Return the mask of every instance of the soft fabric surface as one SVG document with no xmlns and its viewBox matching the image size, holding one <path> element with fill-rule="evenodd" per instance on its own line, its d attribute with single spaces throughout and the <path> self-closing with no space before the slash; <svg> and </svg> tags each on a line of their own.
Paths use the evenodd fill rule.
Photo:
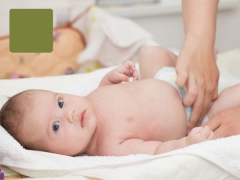
<svg viewBox="0 0 240 180">
<path fill-rule="evenodd" d="M 101 8 L 92 6 L 83 10 L 78 10 L 77 17 L 71 17 L 74 19 L 69 21 L 66 27 L 59 27 L 54 30 L 53 53 L 11 53 L 9 50 L 9 37 L 0 37 L 0 79 L 6 78 L 29 77 L 56 76 L 56 75 L 80 73 L 92 71 L 103 65 L 104 67 L 115 66 L 121 64 L 127 60 L 135 60 L 141 48 L 151 45 L 157 45 L 152 35 L 138 25 L 133 21 L 125 18 L 121 18 L 107 13 Z M 72 8 L 70 11 L 74 11 Z"/>
<path fill-rule="evenodd" d="M 177 159 L 182 157 L 184 155 L 194 155 L 205 159 L 218 166 L 235 177 L 240 178 L 240 135 L 222 139 L 206 142 L 160 155 L 153 156 L 147 155 L 134 155 L 119 157 L 114 157 L 110 156 L 106 157 L 92 157 L 88 156 L 76 157 L 71 157 L 48 153 L 28 150 L 23 149 L 10 135 L 5 135 L 7 134 L 1 126 L 0 128 L 0 142 L 1 146 L 0 157 L 0 164 L 8 166 L 14 170 L 28 176 L 35 177 L 60 176 L 65 175 L 78 175 L 111 179 L 138 179 L 139 176 L 144 176 L 149 177 L 146 179 L 154 179 L 157 177 L 164 177 L 165 175 L 169 176 L 169 172 L 165 174 L 171 166 L 172 162 L 171 159 L 168 164 L 161 165 L 161 171 L 159 171 L 159 162 L 162 158 L 166 158 L 170 156 Z M 187 171 L 192 169 L 188 167 Z M 195 170 L 194 166 L 192 170 Z M 204 169 L 200 170 L 204 172 Z M 123 170 L 126 173 L 122 173 Z M 175 173 L 179 173 L 177 170 Z M 147 167 L 146 169 L 142 167 Z"/>
<path fill-rule="evenodd" d="M 5 165 L 18 172 L 24 175 L 32 177 L 62 176 L 67 175 L 76 175 L 80 177 L 93 177 L 105 179 L 187 179 L 240 179 L 240 135 L 201 143 L 160 155 L 150 156 L 152 155 L 133 155 L 118 157 L 106 156 L 108 157 L 92 157 L 88 156 L 72 157 L 65 156 L 43 152 L 26 150 L 17 142 L 0 126 L 0 164 Z M 47 89 L 60 92 L 70 92 L 79 95 L 85 95 L 97 87 L 99 82 L 105 74 L 113 68 L 107 68 L 88 74 L 66 76 L 46 78 L 38 78 L 15 80 L 8 80 L 0 81 L 0 95 L 6 95 L 10 96 L 25 89 L 32 88 L 36 88 Z M 220 84 L 222 84 L 222 88 L 227 87 L 240 82 L 237 78 L 228 73 L 231 69 L 224 69 L 222 66 L 221 71 Z M 238 55 L 239 50 L 235 50 L 230 53 Z M 5 97 L 1 96 L 1 106 L 4 101 Z M 219 55 L 220 62 L 225 60 Z M 240 63 L 236 61 L 240 68 Z M 240 59 L 240 56 L 235 59 Z"/>
<path fill-rule="evenodd" d="M 85 46 L 84 40 L 80 32 L 79 32 L 69 27 L 64 28 L 59 28 L 54 30 L 53 52 L 49 53 L 11 53 L 9 50 L 9 37 L 5 37 L 2 40 L 0 36 L 0 79 L 6 78 L 8 79 L 16 77 L 33 77 L 61 75 L 64 74 L 74 73 L 81 65 L 76 61 L 78 56 L 83 50 Z"/>
<path fill-rule="evenodd" d="M 140 49 L 146 46 L 153 45 L 158 45 L 155 41 L 153 36 L 133 21 L 128 19 L 112 15 L 107 13 L 102 9 L 98 7 L 94 6 L 89 9 L 89 11 L 80 18 L 75 19 L 72 23 L 72 26 L 82 32 L 86 42 L 87 46 L 80 55 L 79 53 L 78 62 L 82 64 L 85 62 L 95 60 L 97 59 L 101 64 L 107 67 L 113 66 L 121 64 L 127 60 L 135 60 L 138 53 Z"/>
</svg>

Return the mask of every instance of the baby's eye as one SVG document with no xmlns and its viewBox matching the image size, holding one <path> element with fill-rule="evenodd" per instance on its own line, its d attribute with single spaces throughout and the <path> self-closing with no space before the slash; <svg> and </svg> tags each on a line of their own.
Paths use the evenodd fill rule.
<svg viewBox="0 0 240 180">
<path fill-rule="evenodd" d="M 61 109 L 63 107 L 64 103 L 64 102 L 61 98 L 58 102 L 58 105 Z"/>
<path fill-rule="evenodd" d="M 58 131 L 60 125 L 59 122 L 54 122 L 52 127 L 55 132 Z"/>
</svg>

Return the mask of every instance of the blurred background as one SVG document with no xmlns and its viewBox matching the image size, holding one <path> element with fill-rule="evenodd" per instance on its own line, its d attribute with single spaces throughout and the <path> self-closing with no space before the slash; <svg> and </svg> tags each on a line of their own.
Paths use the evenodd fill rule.
<svg viewBox="0 0 240 180">
<path fill-rule="evenodd" d="M 184 33 L 181 8 L 181 0 L 20 0 L 0 0 L 0 73 L 2 68 L 8 67 L 9 60 L 9 56 L 22 66 L 27 63 L 27 59 L 35 58 L 35 55 L 31 57 L 28 54 L 26 57 L 21 54 L 16 55 L 8 54 L 1 56 L 1 47 L 3 50 L 3 42 L 1 45 L 1 40 L 9 36 L 9 10 L 13 8 L 51 8 L 54 12 L 54 28 L 68 25 L 68 23 L 73 21 L 90 6 L 98 6 L 102 11 L 111 15 L 125 18 L 130 20 L 145 31 L 153 36 L 154 41 L 160 45 L 170 49 L 177 53 L 181 48 L 184 38 Z M 240 48 L 240 0 L 220 0 L 219 3 L 217 18 L 217 30 L 215 47 L 219 48 L 219 53 L 228 51 L 236 48 Z M 46 73 L 46 71 L 39 71 L 38 75 L 29 71 L 28 74 L 24 72 L 29 70 L 29 67 L 21 69 L 20 70 L 15 68 L 14 73 L 17 72 L 21 77 L 42 76 L 65 74 L 71 74 L 85 72 L 90 72 L 101 67 L 104 67 L 121 64 L 127 57 L 123 58 L 119 61 L 106 60 L 106 62 L 100 60 L 95 57 L 86 57 L 91 53 L 97 56 L 102 56 L 97 52 L 90 50 L 81 58 L 75 53 L 73 60 L 82 66 L 85 63 L 96 59 L 97 63 L 92 63 L 79 70 L 79 66 L 73 63 L 75 65 L 65 65 L 51 73 Z M 87 29 L 85 33 L 81 31 L 82 35 L 80 39 L 82 44 L 77 45 L 79 46 L 82 52 L 86 50 L 89 44 L 88 40 L 92 38 L 87 37 Z M 131 36 L 131 29 L 123 24 L 123 26 L 114 28 L 118 28 L 120 33 L 129 31 Z M 0 78 L 9 78 L 13 70 L 9 70 L 4 74 L 0 74 Z M 61 59 L 59 53 L 63 50 L 58 50 L 58 56 L 54 57 L 47 57 L 52 62 L 57 59 Z M 28 65 L 36 72 L 35 66 L 38 66 L 39 62 L 34 64 Z M 131 52 L 134 50 L 135 55 L 141 46 L 136 47 L 132 47 Z M 65 41 L 67 41 L 72 38 L 66 36 Z M 94 37 L 96 42 L 100 41 L 98 37 Z M 56 34 L 63 34 L 63 32 L 53 32 Z M 113 57 L 116 59 L 116 52 Z M 110 37 L 111 42 L 115 42 Z M 118 42 L 127 44 L 128 42 Z M 98 44 L 99 48 L 103 45 Z M 48 68 L 52 69 L 50 64 Z M 133 56 L 133 53 L 128 57 Z M 43 58 L 46 58 L 46 53 Z M 108 57 L 105 55 L 101 57 Z M 91 46 L 92 49 L 96 48 Z M 98 19 L 100 16 L 98 13 Z M 67 59 L 71 59 L 69 56 Z"/>
<path fill-rule="evenodd" d="M 169 48 L 173 47 L 179 49 L 180 49 L 183 42 L 184 36 L 181 7 L 181 0 L 160 0 L 158 4 L 143 4 L 140 8 L 137 4 L 136 7 L 107 8 L 108 11 L 114 14 L 127 17 L 133 20 L 139 24 L 155 36 L 158 42 L 162 45 Z M 240 34 L 239 36 L 240 28 L 240 0 L 220 0 L 219 3 L 217 18 L 217 23 L 216 46 L 220 52 L 224 52 L 232 49 L 240 47 Z"/>
<path fill-rule="evenodd" d="M 33 0 L 24 0 L 20 1 L 16 0 L 0 0 L 0 36 L 4 34 L 4 32 L 8 31 L 8 17 L 9 9 L 14 8 L 38 7 L 42 8 L 46 7 L 54 9 L 58 25 L 66 23 L 70 15 L 70 9 L 76 9 L 76 13 L 82 8 L 91 4 L 97 3 L 109 12 L 109 13 L 130 18 L 156 37 L 156 39 L 162 46 L 180 49 L 184 38 L 182 18 L 181 15 L 181 0 L 104 0 Z M 218 46 L 220 53 L 240 46 L 240 0 L 220 0 L 217 21 L 216 48 Z"/>
</svg>

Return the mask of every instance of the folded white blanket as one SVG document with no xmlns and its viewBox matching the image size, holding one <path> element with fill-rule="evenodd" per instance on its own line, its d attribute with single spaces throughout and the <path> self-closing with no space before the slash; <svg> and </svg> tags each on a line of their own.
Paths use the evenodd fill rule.
<svg viewBox="0 0 240 180">
<path fill-rule="evenodd" d="M 193 155 L 198 156 L 215 164 L 235 177 L 240 179 L 240 135 L 206 142 L 190 146 L 186 148 L 177 150 L 167 153 L 153 156 L 149 155 L 132 155 L 120 157 L 109 156 L 103 157 L 93 157 L 89 156 L 71 157 L 48 153 L 43 152 L 26 150 L 9 135 L 5 131 L 1 126 L 0 128 L 0 142 L 1 146 L 0 153 L 0 164 L 5 165 L 22 174 L 32 177 L 45 177 L 52 176 L 75 175 L 79 175 L 107 179 L 138 179 L 137 177 L 147 174 L 147 179 L 154 179 L 157 177 L 164 177 L 170 174 L 166 173 L 169 169 L 168 165 L 171 165 L 171 160 L 169 164 L 164 164 L 160 172 L 159 165 L 163 160 L 161 159 L 171 156 L 178 158 L 184 155 Z M 189 163 L 186 158 L 186 165 Z M 203 168 L 198 171 L 205 171 Z M 147 167 L 146 169 L 142 167 Z"/>
<path fill-rule="evenodd" d="M 100 63 L 107 67 L 121 64 L 127 60 L 135 60 L 139 50 L 144 47 L 151 45 L 158 45 L 155 41 L 153 36 L 133 21 L 125 18 L 115 16 L 107 13 L 103 9 L 94 6 L 89 10 L 81 17 L 77 19 L 72 25 L 75 28 L 81 31 L 86 41 L 87 47 L 79 54 L 78 61 L 79 63 L 83 63 L 88 61 L 92 61 L 97 59 Z"/>
<path fill-rule="evenodd" d="M 24 175 L 32 177 L 62 176 L 67 175 L 77 175 L 79 180 L 80 177 L 93 177 L 103 179 L 187 179 L 240 179 L 240 135 L 201 143 L 167 153 L 153 156 L 140 154 L 118 157 L 109 156 L 103 157 L 92 157 L 88 156 L 72 157 L 65 156 L 49 153 L 36 151 L 26 150 L 16 141 L 0 126 L 0 165 L 5 165 L 18 172 Z M 59 81 L 63 78 L 74 78 L 73 82 L 74 86 L 70 85 L 68 80 L 66 92 L 80 95 L 84 95 L 96 88 L 103 75 L 113 68 L 108 68 L 102 70 L 96 71 L 90 74 L 64 77 L 59 77 L 58 82 L 50 78 L 39 78 L 16 81 L 12 86 L 7 86 L 15 81 L 0 81 L 0 94 L 2 95 L 7 92 L 10 94 L 28 88 L 37 87 L 39 88 L 41 84 L 48 89 L 57 90 L 64 92 L 66 88 L 60 89 L 63 84 L 56 86 Z M 221 70 L 220 83 L 224 88 L 240 82 L 225 70 Z M 18 89 L 14 88 L 14 84 L 21 84 Z M 2 89 L 3 86 L 8 89 Z"/>
</svg>

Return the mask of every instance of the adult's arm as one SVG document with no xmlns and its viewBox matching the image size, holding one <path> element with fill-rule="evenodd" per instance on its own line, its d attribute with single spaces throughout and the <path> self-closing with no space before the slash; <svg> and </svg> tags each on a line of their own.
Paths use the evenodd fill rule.
<svg viewBox="0 0 240 180">
<path fill-rule="evenodd" d="M 203 118 L 206 114 L 210 104 L 210 102 L 216 99 L 218 95 L 217 89 L 219 76 L 219 73 L 214 56 L 214 47 L 216 27 L 216 16 L 217 12 L 218 0 L 182 0 L 183 17 L 184 25 L 185 37 L 184 41 L 183 46 L 178 57 L 176 65 L 176 69 L 178 76 L 176 82 L 179 86 L 186 86 L 188 90 L 187 94 L 183 101 L 183 102 L 187 107 L 193 105 L 193 110 L 190 118 L 189 125 L 189 130 L 195 126 L 201 124 Z"/>
<path fill-rule="evenodd" d="M 227 110 L 223 111 L 219 113 L 207 122 L 204 126 L 209 126 L 212 131 L 214 131 L 215 137 L 218 138 L 226 137 L 234 135 L 240 134 L 240 107 L 236 107 L 238 108 L 234 108 Z"/>
</svg>

